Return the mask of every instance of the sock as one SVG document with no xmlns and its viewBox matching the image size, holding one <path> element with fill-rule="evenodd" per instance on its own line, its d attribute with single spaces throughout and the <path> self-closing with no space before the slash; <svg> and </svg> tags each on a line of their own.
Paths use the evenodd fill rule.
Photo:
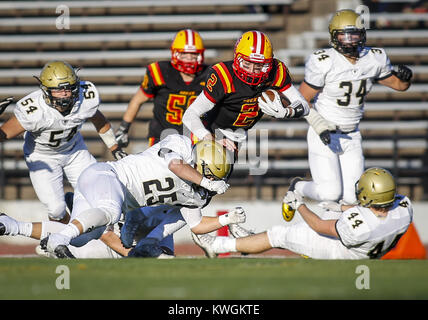
<svg viewBox="0 0 428 320">
<path fill-rule="evenodd" d="M 236 240 L 235 238 L 223 237 L 216 237 L 212 245 L 212 247 L 215 253 L 237 252 L 236 247 Z"/>
<path fill-rule="evenodd" d="M 43 239 L 49 235 L 53 233 L 58 233 L 66 227 L 67 225 L 64 224 L 59 222 L 53 221 L 45 221 L 40 224 L 42 224 L 41 231 L 41 239 Z"/>
<path fill-rule="evenodd" d="M 18 222 L 18 234 L 21 235 L 28 237 L 30 237 L 32 233 L 33 225 L 31 222 Z"/>
<path fill-rule="evenodd" d="M 72 239 L 73 239 L 80 235 L 80 232 L 76 225 L 70 223 L 62 230 L 59 233 Z"/>
</svg>

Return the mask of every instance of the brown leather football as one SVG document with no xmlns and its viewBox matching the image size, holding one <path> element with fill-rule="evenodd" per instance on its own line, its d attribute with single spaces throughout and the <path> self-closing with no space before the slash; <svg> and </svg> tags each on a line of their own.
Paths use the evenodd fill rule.
<svg viewBox="0 0 428 320">
<path fill-rule="evenodd" d="M 290 104 L 290 102 L 282 93 L 278 92 L 281 98 L 282 105 L 285 107 L 288 107 Z M 270 89 L 269 89 L 265 91 L 265 92 L 271 102 L 274 100 L 275 96 L 274 91 L 276 90 Z M 262 101 L 266 102 L 263 96 L 263 95 L 260 97 Z"/>
</svg>

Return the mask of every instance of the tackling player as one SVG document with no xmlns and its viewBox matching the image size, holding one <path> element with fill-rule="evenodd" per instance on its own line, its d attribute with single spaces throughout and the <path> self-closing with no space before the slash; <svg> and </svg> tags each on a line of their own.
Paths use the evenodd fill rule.
<svg viewBox="0 0 428 320">
<path fill-rule="evenodd" d="M 215 257 L 219 253 L 231 252 L 258 253 L 274 248 L 287 249 L 299 254 L 316 259 L 376 259 L 380 258 L 395 246 L 401 237 L 406 231 L 413 218 L 413 211 L 411 201 L 405 196 L 396 194 L 396 184 L 394 178 L 387 170 L 380 168 L 370 168 L 363 173 L 355 186 L 355 195 L 359 204 L 355 206 L 347 206 L 336 203 L 329 207 L 335 211 L 344 211 L 337 214 L 339 219 L 322 220 L 304 204 L 301 196 L 295 192 L 288 191 L 283 201 L 293 208 L 299 211 L 304 221 L 290 225 L 277 225 L 262 233 L 254 234 L 240 226 L 232 225 L 231 232 L 237 239 L 226 237 L 215 237 L 208 235 L 193 236 L 194 240 L 202 247 L 210 257 Z"/>
<path fill-rule="evenodd" d="M 203 91 L 185 112 L 183 118 L 184 125 L 199 139 L 213 139 L 220 140 L 230 150 L 237 150 L 237 145 L 246 139 L 247 131 L 255 125 L 265 113 L 276 118 L 296 118 L 306 115 L 309 111 L 309 107 L 306 101 L 299 92 L 292 84 L 290 75 L 287 68 L 283 62 L 273 58 L 273 51 L 271 43 L 267 35 L 259 31 L 249 31 L 244 33 L 236 43 L 234 49 L 234 60 L 218 63 L 211 67 Z M 259 98 L 268 89 L 274 89 L 286 96 L 291 103 L 289 108 L 284 108 L 278 93 L 273 102 L 267 100 L 265 102 Z M 204 113 L 205 125 L 200 118 Z M 217 134 L 221 136 L 214 137 L 213 134 Z"/>
<path fill-rule="evenodd" d="M 231 166 L 231 161 L 224 147 L 213 141 L 202 141 L 193 146 L 189 138 L 179 135 L 170 135 L 142 153 L 131 155 L 114 162 L 96 163 L 87 168 L 80 176 L 75 191 L 73 210 L 70 223 L 61 231 L 50 235 L 41 241 L 42 248 L 61 258 L 73 257 L 67 247 L 71 240 L 82 234 L 88 234 L 88 239 L 99 237 L 99 229 L 104 230 L 106 226 L 117 223 L 123 210 L 127 221 L 127 214 L 137 208 L 147 206 L 167 205 L 181 207 L 180 213 L 193 232 L 199 234 L 214 231 L 226 225 L 245 221 L 245 214 L 242 209 L 238 208 L 221 217 L 212 217 L 202 216 L 200 209 L 209 203 L 213 195 L 225 193 L 229 186 L 223 179 L 228 176 Z M 181 221 L 177 224 L 172 222 L 168 226 L 164 236 L 173 233 L 182 227 Z M 125 247 L 131 244 L 128 238 L 122 238 Z M 134 253 L 138 255 L 138 244 Z"/>
<path fill-rule="evenodd" d="M 330 41 L 332 48 L 315 51 L 308 59 L 305 68 L 305 78 L 301 85 L 299 90 L 308 102 L 314 99 L 313 105 L 306 119 L 310 125 L 307 135 L 309 165 L 313 181 L 303 181 L 299 178 L 292 181 L 290 188 L 301 195 L 320 201 L 337 201 L 342 200 L 346 204 L 354 204 L 356 200 L 353 190 L 355 183 L 364 170 L 364 160 L 361 134 L 359 130 L 359 124 L 364 112 L 364 100 L 375 82 L 399 91 L 404 91 L 409 88 L 412 75 L 412 70 L 400 64 L 397 72 L 393 70 L 389 59 L 384 49 L 365 46 L 366 38 L 366 29 L 362 26 L 360 16 L 352 10 L 342 10 L 335 13 L 329 24 Z"/>
<path fill-rule="evenodd" d="M 39 199 L 47 208 L 49 219 L 67 223 L 69 216 L 66 212 L 66 204 L 64 199 L 63 178 L 63 172 L 74 189 L 80 173 L 90 165 L 96 162 L 95 158 L 90 154 L 79 131 L 86 120 L 90 120 L 104 142 L 117 160 L 127 155 L 118 146 L 110 124 L 98 109 L 100 101 L 98 92 L 94 84 L 88 81 L 80 81 L 73 67 L 64 61 L 51 61 L 44 66 L 39 76 L 40 89 L 29 94 L 17 102 L 14 111 L 14 115 L 0 127 L 0 142 L 13 138 L 25 132 L 24 155 L 33 187 Z"/>
<path fill-rule="evenodd" d="M 153 117 L 149 124 L 149 147 L 153 145 L 169 134 L 174 133 L 183 134 L 182 117 L 184 112 L 202 90 L 205 84 L 208 68 L 204 63 L 204 52 L 205 50 L 201 36 L 195 30 L 189 29 L 185 29 L 179 31 L 175 36 L 171 46 L 171 61 L 167 61 L 153 62 L 147 67 L 147 71 L 137 93 L 133 96 L 123 117 L 123 121 L 116 133 L 116 137 L 119 143 L 123 147 L 127 147 L 129 143 L 129 130 L 132 123 L 136 117 L 141 106 L 150 99 L 154 101 Z"/>
</svg>

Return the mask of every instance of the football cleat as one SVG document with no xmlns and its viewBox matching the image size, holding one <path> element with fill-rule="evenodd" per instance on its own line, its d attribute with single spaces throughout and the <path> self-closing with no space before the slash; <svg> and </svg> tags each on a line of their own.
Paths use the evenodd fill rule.
<svg viewBox="0 0 428 320">
<path fill-rule="evenodd" d="M 255 232 L 248 230 L 244 228 L 238 224 L 230 224 L 229 226 L 228 224 L 229 231 L 234 238 L 240 238 L 249 236 L 255 234 Z"/>
<path fill-rule="evenodd" d="M 18 222 L 14 219 L 3 213 L 0 213 L 0 236 L 4 235 L 8 235 L 13 236 L 17 235 L 19 231 Z"/>
<path fill-rule="evenodd" d="M 52 254 L 49 252 L 42 249 L 41 245 L 37 245 L 35 248 L 35 251 L 38 256 L 49 258 L 57 258 L 56 255 Z"/>
<path fill-rule="evenodd" d="M 288 222 L 292 220 L 295 214 L 295 209 L 292 208 L 292 207 L 285 203 L 283 203 L 282 206 L 282 215 L 284 220 Z"/>
<path fill-rule="evenodd" d="M 292 208 L 292 207 L 285 203 L 283 203 L 282 206 L 282 215 L 284 220 L 288 222 L 292 220 L 295 214 L 295 209 Z M 304 180 L 300 177 L 295 177 L 291 179 L 290 184 L 288 191 L 292 191 L 293 192 L 295 191 L 295 187 L 298 181 L 302 181 Z"/>
<path fill-rule="evenodd" d="M 72 254 L 66 245 L 59 245 L 55 248 L 54 252 L 55 256 L 60 259 L 75 259 L 74 255 Z"/>
<path fill-rule="evenodd" d="M 299 177 L 295 177 L 290 180 L 290 185 L 288 191 L 293 191 L 293 192 L 295 191 L 295 187 L 297 183 L 297 182 L 302 181 L 303 181 L 303 178 Z"/>
<path fill-rule="evenodd" d="M 208 234 L 197 235 L 192 232 L 191 231 L 192 238 L 196 245 L 198 245 L 204 252 L 207 258 L 215 258 L 218 256 L 217 255 L 212 248 L 212 245 L 215 239 L 215 237 L 211 236 Z"/>
</svg>

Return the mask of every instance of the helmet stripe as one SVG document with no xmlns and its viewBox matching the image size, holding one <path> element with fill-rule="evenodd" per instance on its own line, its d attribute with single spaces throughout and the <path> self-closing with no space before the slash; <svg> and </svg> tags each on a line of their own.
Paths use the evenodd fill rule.
<svg viewBox="0 0 428 320">
<path fill-rule="evenodd" d="M 193 30 L 189 29 L 186 29 L 186 45 L 191 46 L 195 46 L 195 38 Z"/>
</svg>

